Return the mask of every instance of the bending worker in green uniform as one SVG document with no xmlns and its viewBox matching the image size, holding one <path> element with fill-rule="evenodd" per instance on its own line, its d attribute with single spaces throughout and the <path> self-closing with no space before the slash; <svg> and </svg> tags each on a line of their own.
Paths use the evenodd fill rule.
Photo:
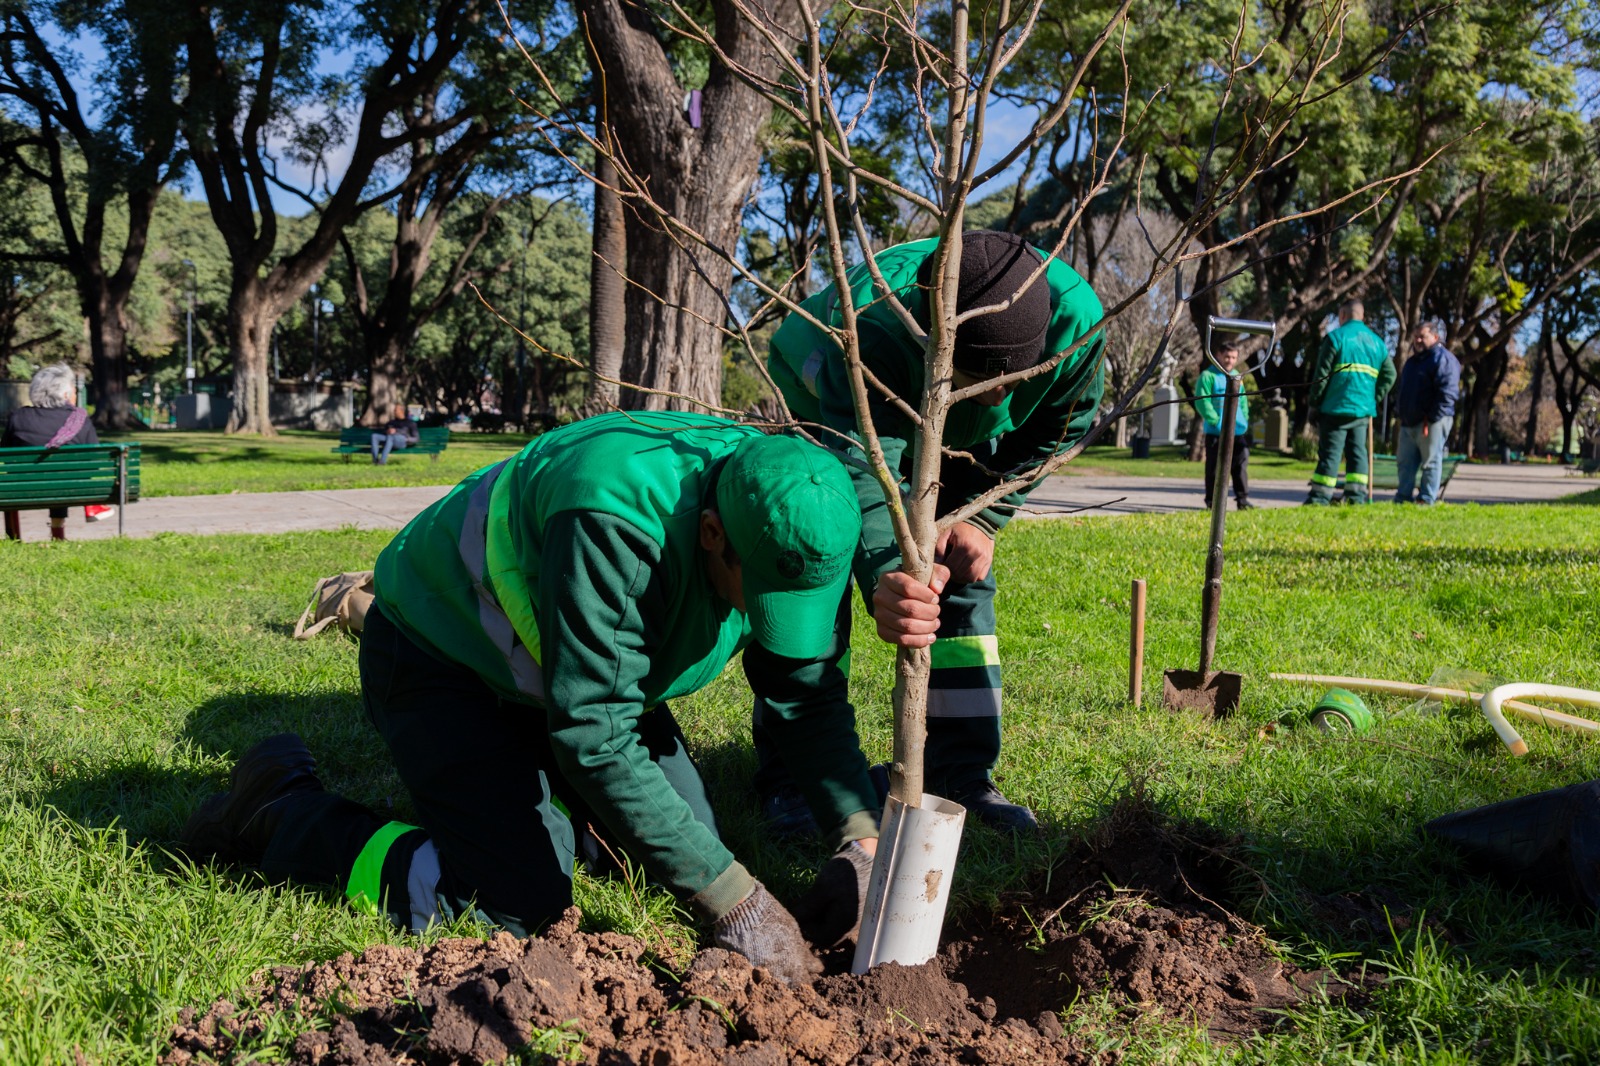
<svg viewBox="0 0 1600 1066">
<path fill-rule="evenodd" d="M 538 931 L 570 906 L 575 826 L 588 824 L 711 922 L 713 940 L 794 982 L 821 971 L 793 918 L 721 843 L 705 790 L 665 701 L 702 689 L 742 650 L 746 675 L 771 712 L 767 727 L 804 772 L 806 795 L 839 853 L 805 902 L 831 942 L 856 922 L 876 840 L 876 801 L 856 735 L 835 627 L 861 522 L 851 481 L 837 458 L 815 445 L 706 416 L 656 413 L 598 416 L 546 434 L 503 463 L 476 472 L 411 522 L 381 554 L 359 657 L 363 702 L 413 800 L 418 825 L 399 823 L 322 789 L 306 745 L 287 733 L 256 745 L 233 768 L 232 791 L 207 799 L 183 831 L 191 852 L 259 866 L 270 879 L 339 885 L 353 904 L 419 929 L 436 919 L 474 911 L 519 936 Z"/>
<path fill-rule="evenodd" d="M 929 791 L 959 802 L 989 825 L 1010 830 L 1037 828 L 1032 810 L 1006 800 L 989 777 L 1000 752 L 1001 677 L 994 604 L 996 584 L 991 568 L 995 538 L 1032 488 L 1016 491 L 940 536 L 934 579 L 924 586 L 900 571 L 901 558 L 880 486 L 864 468 L 850 466 L 864 517 L 861 542 L 853 570 L 883 639 L 902 646 L 932 646 L 925 773 Z M 998 484 L 995 474 L 1039 463 L 1082 436 L 1096 416 L 1103 390 L 1102 337 L 1095 337 L 1050 371 L 1014 387 L 1001 385 L 952 408 L 942 444 L 973 454 L 977 463 L 947 457 L 941 466 L 939 513 L 946 514 Z M 1001 374 L 1030 368 L 1068 348 L 1103 318 L 1102 305 L 1088 284 L 1064 261 L 1050 259 L 1042 275 L 1004 311 L 972 318 L 957 330 L 953 387 L 966 387 Z M 860 439 L 844 353 L 830 336 L 799 315 L 790 315 L 770 341 L 769 369 L 795 417 Z M 915 408 L 923 389 L 924 349 L 880 296 L 864 264 L 849 274 L 851 297 L 859 311 L 860 348 L 867 370 Z M 958 312 L 1002 302 L 1016 295 L 1047 257 L 1015 234 L 975 230 L 964 235 L 957 299 Z M 810 828 L 776 752 L 787 754 L 763 726 L 771 717 L 758 700 L 755 720 L 763 814 L 779 832 Z M 876 264 L 899 300 L 926 329 L 935 238 L 895 246 L 876 255 Z M 891 471 L 910 476 L 913 424 L 869 385 L 871 415 Z M 831 285 L 802 304 L 815 318 L 840 326 L 837 291 Z M 843 447 L 842 440 L 830 434 L 824 440 Z"/>
<path fill-rule="evenodd" d="M 1346 462 L 1344 502 L 1363 505 L 1369 498 L 1369 457 L 1366 450 L 1369 420 L 1377 414 L 1379 403 L 1396 380 L 1396 369 L 1381 339 L 1364 322 L 1364 305 L 1353 298 L 1339 308 L 1340 326 L 1322 338 L 1310 383 L 1309 402 L 1319 430 L 1318 459 L 1306 505 L 1330 505 L 1342 459 Z"/>
</svg>

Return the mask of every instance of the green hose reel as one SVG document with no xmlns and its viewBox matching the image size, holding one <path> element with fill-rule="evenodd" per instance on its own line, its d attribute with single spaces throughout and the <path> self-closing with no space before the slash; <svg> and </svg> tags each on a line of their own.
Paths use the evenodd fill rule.
<svg viewBox="0 0 1600 1066">
<path fill-rule="evenodd" d="M 1329 689 L 1312 709 L 1310 716 L 1312 724 L 1325 733 L 1365 733 L 1371 729 L 1374 721 L 1373 715 L 1362 699 L 1352 691 L 1336 687 Z"/>
</svg>

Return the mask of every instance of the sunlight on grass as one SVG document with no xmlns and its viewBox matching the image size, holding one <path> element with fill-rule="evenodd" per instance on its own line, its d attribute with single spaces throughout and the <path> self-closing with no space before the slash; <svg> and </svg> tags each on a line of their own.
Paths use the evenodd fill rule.
<svg viewBox="0 0 1600 1066">
<path fill-rule="evenodd" d="M 1600 1053 L 1594 926 L 1470 877 L 1416 830 L 1437 814 L 1600 775 L 1600 748 L 1575 735 L 1527 727 L 1530 756 L 1513 760 L 1475 711 L 1418 714 L 1402 699 L 1371 698 L 1377 727 L 1354 739 L 1323 736 L 1305 723 L 1318 691 L 1268 681 L 1269 671 L 1345 673 L 1423 682 L 1439 666 L 1467 667 L 1507 679 L 1600 687 L 1600 527 L 1590 506 L 1461 507 L 1426 512 L 1390 509 L 1255 512 L 1232 519 L 1217 666 L 1245 673 L 1244 701 L 1236 716 L 1213 724 L 1158 708 L 1160 668 L 1195 665 L 1205 515 L 1016 523 L 999 540 L 1000 636 L 1006 683 L 1005 749 L 996 778 L 1009 795 L 1036 806 L 1051 833 L 1021 843 L 970 826 L 951 904 L 957 914 L 978 910 L 1039 874 L 1135 778 L 1172 813 L 1244 835 L 1234 903 L 1299 964 L 1383 975 L 1360 1004 L 1304 1007 L 1287 1030 L 1217 1047 L 1179 1020 L 1148 1019 L 1133 1028 L 1113 1006 L 1090 998 L 1067 1009 L 1068 1025 L 1131 1062 L 1593 1062 Z M 353 641 L 332 632 L 302 644 L 288 634 L 317 576 L 369 566 L 388 533 L 351 532 L 8 545 L 0 553 L 7 620 L 0 646 L 0 1062 L 153 1061 L 176 1011 L 237 993 L 256 970 L 414 938 L 346 909 L 332 892 L 265 887 L 247 873 L 190 867 L 168 851 L 188 811 L 224 783 L 232 757 L 264 734 L 292 729 L 305 735 L 330 786 L 403 819 L 410 806 L 360 708 Z M 763 838 L 749 791 L 748 693 L 738 668 L 674 709 L 705 772 L 729 846 L 781 896 L 791 898 L 823 858 L 818 847 Z M 681 965 L 695 934 L 672 901 L 638 879 L 578 879 L 589 922 L 651 939 L 664 965 Z M 852 683 L 868 756 L 888 756 L 890 654 L 870 636 L 858 604 Z M 1146 705 L 1137 713 L 1125 704 L 1129 579 L 1149 580 Z M 1355 930 L 1329 921 L 1325 900 L 1377 891 L 1412 909 L 1408 929 Z"/>
<path fill-rule="evenodd" d="M 141 446 L 141 492 L 145 497 L 455 484 L 467 474 L 505 458 L 526 445 L 528 437 L 501 434 L 453 433 L 448 447 L 436 458 L 395 452 L 387 465 L 376 466 L 365 456 L 344 457 L 330 451 L 337 443 L 337 434 L 282 430 L 276 438 L 231 437 L 219 432 L 159 432 L 107 437 L 118 440 L 138 441 Z"/>
</svg>

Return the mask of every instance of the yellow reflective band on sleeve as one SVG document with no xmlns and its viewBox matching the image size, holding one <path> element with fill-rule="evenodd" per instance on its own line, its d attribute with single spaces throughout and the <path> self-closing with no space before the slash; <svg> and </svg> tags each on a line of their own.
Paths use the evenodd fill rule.
<svg viewBox="0 0 1600 1066">
<path fill-rule="evenodd" d="M 1311 483 L 1326 487 L 1335 487 L 1337 484 L 1337 478 L 1313 473 L 1310 477 Z"/>
<path fill-rule="evenodd" d="M 380 828 L 366 843 L 354 861 L 346 886 L 345 897 L 361 913 L 373 916 L 378 915 L 378 902 L 381 898 L 381 875 L 384 862 L 390 848 L 398 838 L 420 827 L 392 821 Z"/>
<path fill-rule="evenodd" d="M 517 557 L 510 527 L 511 477 L 500 477 L 491 490 L 485 537 L 486 579 L 521 642 L 536 663 L 541 663 L 541 645 L 532 594 Z"/>
<path fill-rule="evenodd" d="M 948 637 L 937 639 L 931 647 L 931 669 L 996 666 L 1000 665 L 997 636 L 987 635 Z"/>
<path fill-rule="evenodd" d="M 1367 474 L 1353 473 L 1346 474 L 1346 483 L 1357 484 L 1368 484 L 1369 478 Z"/>
<path fill-rule="evenodd" d="M 1340 363 L 1333 368 L 1333 373 L 1346 372 L 1353 372 L 1367 375 L 1376 378 L 1380 375 L 1378 368 L 1364 363 Z"/>
</svg>

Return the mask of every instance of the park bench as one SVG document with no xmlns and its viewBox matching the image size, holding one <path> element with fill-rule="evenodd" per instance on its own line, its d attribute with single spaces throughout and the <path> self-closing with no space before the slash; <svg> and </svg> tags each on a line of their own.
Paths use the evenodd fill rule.
<svg viewBox="0 0 1600 1066">
<path fill-rule="evenodd" d="M 1398 470 L 1397 457 L 1393 455 L 1376 454 L 1371 457 L 1370 470 L 1370 491 L 1375 495 L 1380 489 L 1392 492 L 1398 488 Z M 1446 455 L 1442 462 L 1440 486 L 1440 498 L 1459 464 L 1465 459 L 1466 455 Z"/>
<path fill-rule="evenodd" d="M 68 445 L 55 448 L 31 447 L 0 447 L 0 511 L 4 511 L 6 535 L 10 539 L 21 539 L 18 511 L 80 505 L 117 505 L 118 536 L 122 535 L 126 505 L 139 499 L 140 443 L 103 443 L 88 445 Z"/>
<path fill-rule="evenodd" d="M 408 445 L 405 449 L 392 452 L 390 458 L 401 455 L 424 454 L 430 455 L 435 462 L 448 445 L 450 432 L 447 426 L 420 428 L 418 442 Z M 353 426 L 340 431 L 339 444 L 330 451 L 342 455 L 347 463 L 352 455 L 371 455 L 371 436 L 374 431 L 371 427 Z"/>
</svg>

